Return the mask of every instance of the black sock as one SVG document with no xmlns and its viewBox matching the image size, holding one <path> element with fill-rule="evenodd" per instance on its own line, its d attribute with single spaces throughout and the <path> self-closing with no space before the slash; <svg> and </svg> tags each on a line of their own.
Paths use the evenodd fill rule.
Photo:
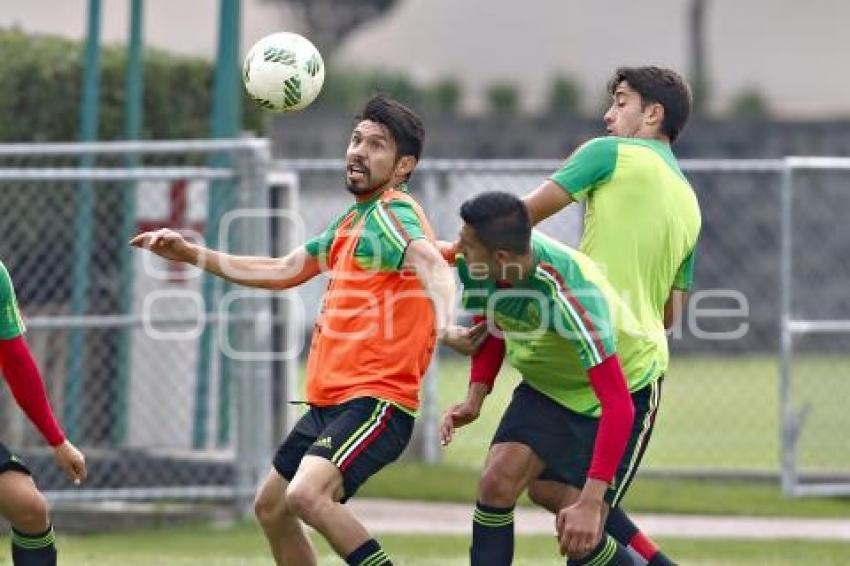
<svg viewBox="0 0 850 566">
<path fill-rule="evenodd" d="M 512 563 L 514 550 L 513 513 L 513 507 L 501 508 L 488 506 L 477 502 L 473 518 L 472 543 L 470 550 L 471 566 L 508 566 Z"/>
<path fill-rule="evenodd" d="M 605 531 L 615 538 L 621 545 L 628 548 L 646 561 L 648 566 L 673 566 L 674 564 L 659 548 L 655 542 L 642 532 L 638 528 L 621 508 L 615 507 L 610 510 L 605 526 Z"/>
<path fill-rule="evenodd" d="M 347 565 L 354 566 L 392 566 L 389 556 L 383 551 L 378 542 L 374 539 L 369 539 L 345 558 Z"/>
<path fill-rule="evenodd" d="M 632 566 L 633 562 L 629 554 L 624 547 L 617 542 L 614 538 L 606 533 L 597 546 L 590 554 L 578 560 L 572 559 L 568 559 L 567 566 L 580 566 L 592 564 L 595 566 Z"/>
<path fill-rule="evenodd" d="M 662 552 L 659 549 L 648 562 L 646 566 L 675 566 L 676 563 L 674 562 Z"/>
<path fill-rule="evenodd" d="M 12 528 L 12 558 L 14 566 L 55 566 L 57 562 L 57 552 L 55 546 L 55 535 L 51 524 L 46 531 L 33 535 L 22 533 Z"/>
</svg>

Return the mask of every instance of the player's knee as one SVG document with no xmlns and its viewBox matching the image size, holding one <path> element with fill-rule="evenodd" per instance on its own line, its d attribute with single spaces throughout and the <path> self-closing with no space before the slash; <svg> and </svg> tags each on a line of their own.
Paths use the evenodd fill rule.
<svg viewBox="0 0 850 566">
<path fill-rule="evenodd" d="M 29 534 L 33 534 L 40 533 L 46 530 L 49 525 L 49 506 L 47 500 L 40 492 L 33 490 L 32 494 L 27 497 L 15 510 L 13 516 L 9 517 L 11 524 L 17 530 Z"/>
<path fill-rule="evenodd" d="M 272 497 L 261 488 L 257 493 L 254 500 L 254 515 L 261 524 L 267 524 L 273 521 L 279 511 L 281 504 L 275 497 Z"/>
<path fill-rule="evenodd" d="M 509 506 L 514 504 L 516 500 L 518 489 L 513 479 L 505 475 L 500 473 L 492 468 L 489 468 L 484 471 L 479 481 L 479 490 L 478 499 L 483 503 L 498 506 Z"/>
<path fill-rule="evenodd" d="M 330 501 L 319 491 L 302 483 L 292 484 L 287 488 L 285 496 L 285 503 L 287 508 L 307 524 L 314 525 L 321 516 L 323 506 Z"/>
</svg>

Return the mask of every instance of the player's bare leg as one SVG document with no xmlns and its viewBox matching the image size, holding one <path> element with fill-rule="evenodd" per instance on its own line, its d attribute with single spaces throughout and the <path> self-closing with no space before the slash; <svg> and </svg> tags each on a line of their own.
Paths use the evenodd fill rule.
<svg viewBox="0 0 850 566">
<path fill-rule="evenodd" d="M 269 543 L 275 561 L 278 566 L 291 565 L 317 566 L 317 561 L 313 547 L 302 526 L 300 521 L 291 508 L 287 507 L 285 494 L 289 483 L 273 468 L 258 489 L 254 504 L 255 514 Z"/>
<path fill-rule="evenodd" d="M 478 500 L 482 503 L 493 506 L 503 507 L 512 506 L 528 484 L 542 472 L 544 466 L 542 462 L 527 445 L 514 442 L 504 442 L 491 446 L 478 486 Z"/>
<path fill-rule="evenodd" d="M 542 462 L 527 445 L 515 442 L 494 443 L 491 447 L 478 485 L 478 499 L 473 519 L 473 532 L 470 559 L 473 566 L 498 566 L 511 564 L 514 550 L 513 511 L 516 500 L 532 479 L 538 477 L 544 467 Z"/>
<path fill-rule="evenodd" d="M 46 499 L 38 490 L 30 475 L 15 471 L 10 471 L 0 474 L 0 512 L 18 532 L 37 533 L 45 531 L 49 526 L 49 508 Z"/>
<path fill-rule="evenodd" d="M 56 565 L 56 550 L 54 544 L 54 534 L 50 524 L 48 503 L 29 475 L 18 471 L 10 470 L 0 474 L 0 515 L 4 516 L 11 524 L 13 529 L 12 544 L 12 556 L 14 564 L 23 566 L 36 565 Z"/>
<path fill-rule="evenodd" d="M 359 563 L 350 559 L 352 554 L 362 549 L 365 545 L 370 544 L 376 548 L 375 554 L 383 553 L 360 522 L 340 501 L 344 495 L 342 474 L 334 464 L 322 457 L 307 455 L 303 459 L 286 492 L 286 503 L 303 521 L 321 533 L 339 555 L 351 563 Z M 376 561 L 369 563 L 383 564 L 389 561 L 385 558 L 385 562 Z"/>
<path fill-rule="evenodd" d="M 568 505 L 577 498 L 578 490 L 560 482 L 548 480 L 544 480 L 536 479 L 529 484 L 528 491 L 528 496 L 535 504 L 544 508 L 553 513 L 557 513 L 559 509 Z"/>
</svg>

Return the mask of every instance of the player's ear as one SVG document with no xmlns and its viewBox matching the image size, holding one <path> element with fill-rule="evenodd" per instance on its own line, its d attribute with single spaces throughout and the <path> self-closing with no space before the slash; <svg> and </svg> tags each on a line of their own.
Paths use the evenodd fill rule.
<svg viewBox="0 0 850 566">
<path fill-rule="evenodd" d="M 405 156 L 402 156 L 398 161 L 396 165 L 396 172 L 398 176 L 406 177 L 410 175 L 413 171 L 417 164 L 417 160 L 414 156 L 409 155 Z"/>
<path fill-rule="evenodd" d="M 664 108 L 662 104 L 655 102 L 648 104 L 645 113 L 645 123 L 650 126 L 656 126 L 660 127 L 662 125 L 664 117 Z"/>
</svg>

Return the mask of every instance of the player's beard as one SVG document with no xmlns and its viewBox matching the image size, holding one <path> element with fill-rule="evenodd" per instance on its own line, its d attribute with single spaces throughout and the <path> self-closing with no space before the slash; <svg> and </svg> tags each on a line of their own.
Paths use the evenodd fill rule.
<svg viewBox="0 0 850 566">
<path fill-rule="evenodd" d="M 352 194 L 358 197 L 368 196 L 387 183 L 390 179 L 373 179 L 371 170 L 364 167 L 365 171 L 361 179 L 358 183 L 353 183 L 346 177 L 346 189 Z"/>
</svg>

